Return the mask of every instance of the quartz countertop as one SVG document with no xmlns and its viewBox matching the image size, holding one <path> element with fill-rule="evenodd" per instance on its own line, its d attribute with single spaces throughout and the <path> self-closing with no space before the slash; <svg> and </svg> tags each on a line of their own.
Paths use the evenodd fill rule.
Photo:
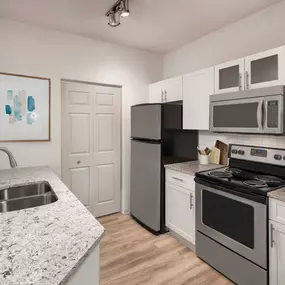
<svg viewBox="0 0 285 285">
<path fill-rule="evenodd" d="M 224 165 L 220 165 L 214 164 L 203 165 L 199 164 L 199 161 L 190 161 L 188 162 L 187 162 L 172 164 L 165 165 L 165 168 L 177 171 L 195 176 L 195 173 L 208 170 L 213 169 L 224 167 Z"/>
<path fill-rule="evenodd" d="M 271 199 L 272 198 L 283 201 L 285 202 L 285 187 L 283 187 L 281 188 L 276 190 L 268 193 L 268 195 Z"/>
<path fill-rule="evenodd" d="M 104 233 L 104 228 L 53 172 L 49 167 L 29 167 L 27 168 L 19 168 L 0 171 L 0 189 L 10 186 L 31 183 L 39 181 L 48 181 L 51 186 L 58 197 L 58 201 L 51 204 L 12 212 L 0 213 L 0 285 L 60 285 L 65 284 L 68 278 L 84 260 L 85 257 L 91 252 L 101 239 Z"/>
</svg>

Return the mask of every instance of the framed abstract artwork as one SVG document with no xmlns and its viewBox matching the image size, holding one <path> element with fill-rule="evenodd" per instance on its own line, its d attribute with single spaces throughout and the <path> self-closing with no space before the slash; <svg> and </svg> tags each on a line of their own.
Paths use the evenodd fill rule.
<svg viewBox="0 0 285 285">
<path fill-rule="evenodd" d="M 0 73 L 0 142 L 19 142 L 42 141 L 50 141 L 50 104 L 51 80 L 47 78 L 36 77 L 14 74 L 4 73 Z"/>
</svg>

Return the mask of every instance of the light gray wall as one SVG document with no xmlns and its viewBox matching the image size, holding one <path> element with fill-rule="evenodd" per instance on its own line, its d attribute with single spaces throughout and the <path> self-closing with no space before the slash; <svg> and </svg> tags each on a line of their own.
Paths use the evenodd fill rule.
<svg viewBox="0 0 285 285">
<path fill-rule="evenodd" d="M 164 78 L 167 78 L 187 73 L 192 71 L 201 69 L 262 51 L 280 46 L 285 44 L 285 1 L 281 2 L 250 16 L 197 40 L 169 53 L 164 56 Z M 235 143 L 255 145 L 260 145 L 285 148 L 285 137 L 281 137 L 253 135 L 220 135 L 204 131 L 199 131 L 199 145 L 211 147 L 217 138 L 228 143 Z"/>
<path fill-rule="evenodd" d="M 49 165 L 59 176 L 61 172 L 61 91 L 60 79 L 68 79 L 100 83 L 119 85 L 123 86 L 122 91 L 122 136 L 123 200 L 123 209 L 128 212 L 129 206 L 130 160 L 130 105 L 148 101 L 148 87 L 149 83 L 160 80 L 162 75 L 162 56 L 157 54 L 134 49 L 60 32 L 0 19 L 0 36 L 1 40 L 0 55 L 0 72 L 6 72 L 51 78 L 51 142 L 17 143 L 0 143 L 0 144 L 9 148 L 14 154 L 20 166 Z M 0 169 L 9 167 L 8 160 L 4 154 L 0 152 Z"/>
<path fill-rule="evenodd" d="M 168 78 L 174 76 L 187 73 L 191 71 L 197 70 L 252 54 L 272 48 L 285 45 L 285 0 L 279 3 L 241 20 L 213 33 L 205 36 L 176 50 L 169 53 L 164 56 L 164 78 Z"/>
</svg>

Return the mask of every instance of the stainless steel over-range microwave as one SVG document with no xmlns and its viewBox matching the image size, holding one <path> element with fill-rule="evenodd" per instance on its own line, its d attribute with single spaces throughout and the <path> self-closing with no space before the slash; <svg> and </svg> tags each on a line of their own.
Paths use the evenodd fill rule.
<svg viewBox="0 0 285 285">
<path fill-rule="evenodd" d="M 269 134 L 284 134 L 284 94 L 285 86 L 273 86 L 275 87 L 270 87 L 243 91 L 210 96 L 210 131 L 217 132 L 244 133 Z"/>
</svg>

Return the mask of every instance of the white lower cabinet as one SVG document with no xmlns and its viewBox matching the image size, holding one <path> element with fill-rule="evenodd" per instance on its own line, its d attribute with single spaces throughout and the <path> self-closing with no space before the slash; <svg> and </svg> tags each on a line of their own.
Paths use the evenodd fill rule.
<svg viewBox="0 0 285 285">
<path fill-rule="evenodd" d="M 100 283 L 100 245 L 98 244 L 93 250 L 86 258 L 76 271 L 71 275 L 66 284 L 69 285 L 77 285 L 81 284 L 88 285 L 99 285 Z"/>
<path fill-rule="evenodd" d="M 270 221 L 269 227 L 270 229 L 270 260 L 269 264 L 270 270 L 270 285 L 284 285 L 285 283 L 285 225 L 276 222 Z"/>
<path fill-rule="evenodd" d="M 180 186 L 167 181 L 166 184 L 166 226 L 171 230 L 189 242 L 195 245 L 195 190 L 190 190 Z"/>
<path fill-rule="evenodd" d="M 270 217 L 269 226 L 269 278 L 270 282 L 269 285 L 285 285 L 285 202 L 278 200 L 270 199 L 269 206 L 269 219 Z"/>
</svg>

